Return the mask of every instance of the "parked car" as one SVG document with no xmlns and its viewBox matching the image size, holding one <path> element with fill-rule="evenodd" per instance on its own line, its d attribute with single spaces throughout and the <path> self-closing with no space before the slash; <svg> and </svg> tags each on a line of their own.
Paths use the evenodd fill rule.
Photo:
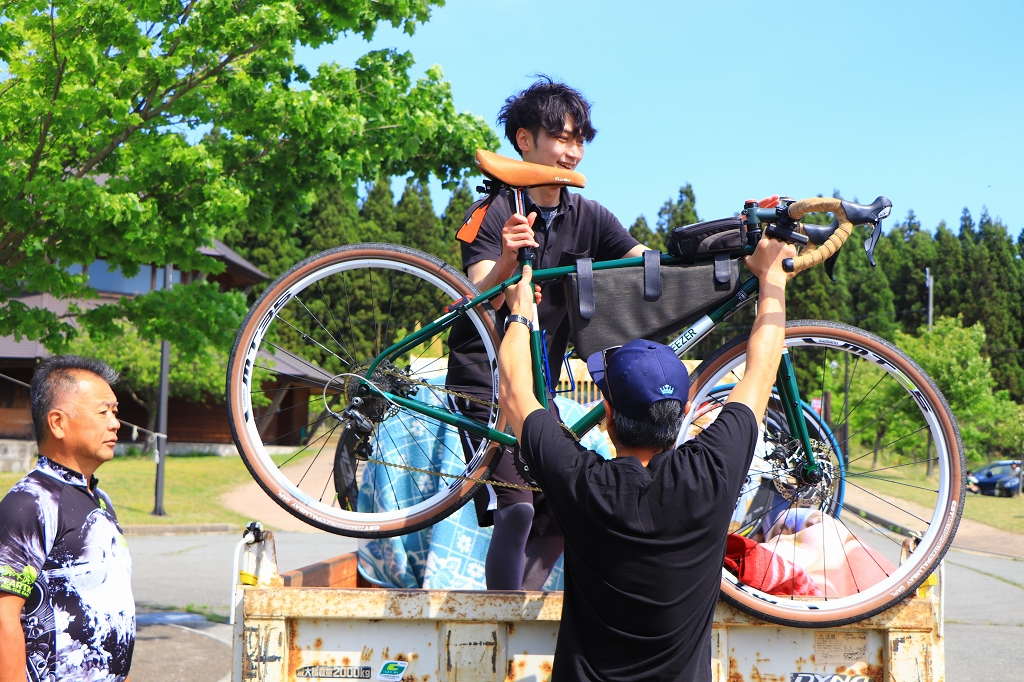
<svg viewBox="0 0 1024 682">
<path fill-rule="evenodd" d="M 1004 460 L 990 463 L 973 472 L 968 472 L 968 489 L 972 492 L 989 495 L 1012 497 L 1020 493 L 1021 461 L 1017 460 Z"/>
</svg>

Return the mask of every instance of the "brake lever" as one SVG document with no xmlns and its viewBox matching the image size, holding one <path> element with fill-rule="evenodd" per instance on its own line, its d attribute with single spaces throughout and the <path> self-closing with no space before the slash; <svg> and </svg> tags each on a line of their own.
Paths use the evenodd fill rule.
<svg viewBox="0 0 1024 682">
<path fill-rule="evenodd" d="M 873 229 L 872 233 L 864 243 L 864 247 L 870 264 L 872 267 L 876 267 L 876 262 L 874 258 L 874 251 L 881 234 L 882 219 L 880 217 L 873 225 Z"/>
</svg>

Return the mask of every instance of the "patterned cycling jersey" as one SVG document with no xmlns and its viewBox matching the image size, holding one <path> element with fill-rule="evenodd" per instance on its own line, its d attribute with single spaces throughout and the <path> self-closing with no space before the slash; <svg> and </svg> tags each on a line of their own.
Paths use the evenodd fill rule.
<svg viewBox="0 0 1024 682">
<path fill-rule="evenodd" d="M 59 680 L 122 681 L 128 676 L 135 639 L 135 609 L 131 586 L 131 559 L 109 498 L 92 483 L 91 489 L 81 474 L 40 456 L 36 467 L 0 501 L 0 590 L 26 598 L 21 618 L 26 641 L 27 675 L 30 682 Z"/>
</svg>

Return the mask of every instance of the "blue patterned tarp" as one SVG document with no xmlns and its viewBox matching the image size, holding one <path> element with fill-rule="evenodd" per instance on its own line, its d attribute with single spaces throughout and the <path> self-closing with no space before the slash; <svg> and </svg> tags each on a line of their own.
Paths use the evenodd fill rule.
<svg viewBox="0 0 1024 682">
<path fill-rule="evenodd" d="M 365 578 L 381 586 L 409 588 L 475 590 L 486 589 L 484 567 L 492 529 L 478 527 L 472 501 L 447 518 L 422 531 L 399 537 L 359 541 L 359 571 Z M 403 412 L 381 424 L 376 440 L 377 455 L 382 460 L 445 473 L 457 473 L 465 466 L 457 431 L 450 426 Z M 359 509 L 363 511 L 385 511 L 410 506 L 452 481 L 441 476 L 413 473 L 394 468 L 370 464 L 365 469 L 359 496 Z M 577 402 L 556 396 L 556 404 L 564 421 L 571 424 L 585 414 L 585 408 Z M 596 428 L 582 438 L 581 444 L 610 459 L 610 449 L 605 436 Z M 543 589 L 562 590 L 562 561 L 560 558 Z M 417 400 L 440 407 L 443 394 L 423 387 L 416 396 Z M 443 386 L 444 376 L 430 380 L 431 384 Z"/>
</svg>

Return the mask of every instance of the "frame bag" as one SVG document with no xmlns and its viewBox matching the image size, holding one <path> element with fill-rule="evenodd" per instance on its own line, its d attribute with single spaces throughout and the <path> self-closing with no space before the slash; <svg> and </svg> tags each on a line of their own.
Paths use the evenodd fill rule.
<svg viewBox="0 0 1024 682">
<path fill-rule="evenodd" d="M 725 254 L 735 256 L 740 256 L 746 243 L 746 234 L 745 225 L 741 216 L 727 218 L 698 223 L 673 229 L 670 235 L 668 250 L 671 255 L 683 258 L 692 263 L 696 256 L 708 254 Z"/>
<path fill-rule="evenodd" d="M 565 278 L 565 290 L 573 342 L 578 356 L 585 359 L 594 353 L 639 338 L 660 341 L 731 297 L 739 287 L 739 262 L 722 253 L 711 262 L 689 265 L 661 265 L 659 251 L 645 251 L 643 268 L 629 267 L 594 271 L 591 258 L 576 261 L 576 271 Z"/>
</svg>

